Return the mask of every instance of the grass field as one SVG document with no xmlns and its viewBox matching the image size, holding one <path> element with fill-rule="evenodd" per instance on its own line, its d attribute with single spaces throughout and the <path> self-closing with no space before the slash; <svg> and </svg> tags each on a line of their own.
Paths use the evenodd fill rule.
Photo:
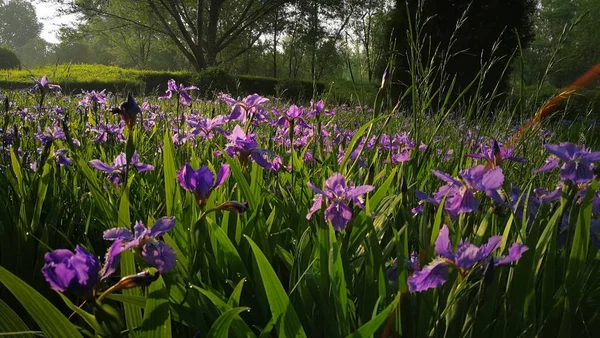
<svg viewBox="0 0 600 338">
<path fill-rule="evenodd" d="M 600 226 L 600 199 L 596 163 L 600 161 L 598 126 L 589 119 L 550 117 L 513 139 L 522 125 L 535 114 L 536 106 L 521 106 L 523 116 L 513 106 L 489 112 L 484 101 L 472 106 L 445 101 L 434 113 L 422 106 L 397 106 L 379 91 L 371 107 L 335 106 L 326 101 L 298 107 L 288 101 L 254 95 L 239 100 L 224 96 L 212 101 L 196 100 L 196 90 L 173 84 L 167 94 L 129 97 L 93 92 L 64 95 L 44 81 L 31 91 L 4 91 L 1 112 L 0 211 L 0 333 L 62 337 L 99 336 L 212 337 L 592 337 L 600 328 Z M 51 83 L 61 85 L 76 77 L 92 82 L 129 81 L 138 84 L 140 74 L 111 67 L 84 75 L 78 65 L 68 69 L 36 69 L 35 77 L 47 73 Z M 8 80 L 26 84 L 29 72 L 9 72 Z M 471 119 L 464 119 L 469 109 L 479 112 Z"/>
</svg>

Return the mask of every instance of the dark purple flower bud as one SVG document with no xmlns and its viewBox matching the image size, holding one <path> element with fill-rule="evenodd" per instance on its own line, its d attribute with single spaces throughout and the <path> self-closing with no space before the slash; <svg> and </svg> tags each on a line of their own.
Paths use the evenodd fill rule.
<svg viewBox="0 0 600 338">
<path fill-rule="evenodd" d="M 129 93 L 127 101 L 123 102 L 119 108 L 112 108 L 111 111 L 114 114 L 118 114 L 125 123 L 130 130 L 135 126 L 137 114 L 141 112 L 141 109 L 131 94 Z"/>
<path fill-rule="evenodd" d="M 241 203 L 237 201 L 230 201 L 222 204 L 216 207 L 215 206 L 215 210 L 224 211 L 236 212 L 240 214 L 246 212 L 249 206 L 247 201 L 243 203 Z"/>
<path fill-rule="evenodd" d="M 230 167 L 227 163 L 222 165 L 215 179 L 214 173 L 207 167 L 203 166 L 198 170 L 194 170 L 188 162 L 178 171 L 177 178 L 180 185 L 185 190 L 193 192 L 198 205 L 203 206 L 205 205 L 212 192 L 223 184 L 230 175 Z"/>
<path fill-rule="evenodd" d="M 74 252 L 64 249 L 58 249 L 52 252 L 46 253 L 44 257 L 45 261 L 42 272 L 46 280 L 54 290 L 61 292 L 66 292 L 82 296 L 90 294 L 99 279 L 100 264 L 96 258 L 86 250 L 77 245 Z"/>
</svg>

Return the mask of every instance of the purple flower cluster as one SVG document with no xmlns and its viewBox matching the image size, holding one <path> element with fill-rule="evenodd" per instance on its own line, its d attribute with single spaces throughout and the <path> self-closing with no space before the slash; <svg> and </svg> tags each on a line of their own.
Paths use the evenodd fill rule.
<svg viewBox="0 0 600 338">
<path fill-rule="evenodd" d="M 162 241 L 156 239 L 174 228 L 176 221 L 174 217 L 162 217 L 154 223 L 153 227 L 147 227 L 140 221 L 136 221 L 133 234 L 129 229 L 121 228 L 116 228 L 110 229 L 104 232 L 103 237 L 105 240 L 114 241 L 107 255 L 107 261 L 111 262 L 108 269 L 114 269 L 119 262 L 119 258 L 121 253 L 126 250 L 132 249 L 139 253 L 144 260 L 150 265 L 158 269 L 161 274 L 169 272 L 176 265 L 176 260 L 175 251 L 168 245 Z"/>
<path fill-rule="evenodd" d="M 115 158 L 112 165 L 103 162 L 97 159 L 92 160 L 89 162 L 92 167 L 100 171 L 108 174 L 108 179 L 112 182 L 117 186 L 119 186 L 121 182 L 121 176 L 124 172 L 127 166 L 126 154 L 122 152 Z M 154 167 L 152 165 L 143 163 L 139 160 L 139 155 L 136 150 L 133 154 L 129 164 L 133 168 L 134 168 L 139 172 L 145 172 L 154 170 Z"/>
<path fill-rule="evenodd" d="M 307 186 L 317 194 L 314 199 L 314 203 L 306 217 L 307 219 L 311 218 L 313 214 L 322 208 L 325 202 L 329 202 L 328 206 L 325 210 L 325 219 L 330 222 L 336 231 L 343 231 L 352 218 L 352 209 L 349 202 L 364 210 L 363 202 L 361 200 L 361 196 L 373 190 L 375 188 L 369 185 L 357 186 L 348 185 L 344 176 L 338 173 L 334 173 L 325 183 L 325 190 L 321 190 L 309 182 Z"/>
<path fill-rule="evenodd" d="M 435 243 L 435 249 L 439 256 L 426 266 L 422 268 L 416 263 L 416 259 L 411 260 L 410 266 L 415 270 L 411 276 L 407 279 L 408 287 L 410 292 L 421 292 L 433 288 L 437 288 L 445 284 L 448 279 L 450 266 L 456 268 L 461 276 L 465 277 L 469 271 L 479 267 L 485 268 L 486 265 L 491 264 L 498 266 L 509 264 L 520 259 L 523 253 L 527 251 L 528 247 L 522 244 L 514 243 L 509 249 L 508 255 L 490 258 L 493 252 L 499 248 L 502 240 L 502 236 L 492 236 L 486 243 L 479 247 L 470 243 L 466 240 L 461 240 L 455 252 L 452 248 L 452 244 L 450 240 L 448 227 L 445 224 L 440 231 Z"/>
<path fill-rule="evenodd" d="M 195 86 L 190 86 L 186 87 L 182 84 L 177 85 L 175 80 L 172 79 L 168 81 L 168 88 L 163 96 L 161 96 L 157 99 L 162 100 L 170 99 L 174 94 L 178 98 L 181 105 L 186 106 L 190 104 L 193 100 L 189 95 L 188 91 L 193 90 L 199 90 L 199 88 Z"/>
<path fill-rule="evenodd" d="M 582 147 L 572 143 L 561 143 L 559 144 L 546 144 L 544 148 L 554 156 L 549 157 L 545 164 L 540 168 L 533 171 L 535 173 L 549 171 L 558 167 L 562 161 L 563 163 L 560 169 L 560 179 L 563 181 L 570 181 L 576 184 L 583 184 L 591 182 L 593 178 L 594 163 L 600 161 L 600 152 L 591 152 L 588 148 Z"/>
<path fill-rule="evenodd" d="M 448 174 L 435 170 L 432 171 L 435 176 L 448 183 L 440 188 L 431 198 L 423 193 L 417 191 L 417 197 L 423 201 L 439 205 L 445 197 L 444 209 L 454 220 L 459 214 L 472 212 L 478 209 L 479 202 L 475 195 L 479 192 L 483 192 L 494 201 L 498 203 L 504 203 L 504 200 L 498 191 L 501 187 L 504 181 L 504 177 L 501 167 L 490 168 L 483 165 L 480 165 L 460 171 L 460 178 L 455 178 Z M 413 212 L 418 213 L 422 211 L 423 205 L 421 202 L 418 207 L 413 209 Z"/>
</svg>

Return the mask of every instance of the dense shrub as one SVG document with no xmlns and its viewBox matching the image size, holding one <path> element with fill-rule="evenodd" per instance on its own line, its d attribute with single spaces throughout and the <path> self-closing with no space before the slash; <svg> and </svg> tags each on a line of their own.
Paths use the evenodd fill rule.
<svg viewBox="0 0 600 338">
<path fill-rule="evenodd" d="M 313 97 L 313 81 L 281 79 L 243 75 L 234 76 L 221 69 L 208 69 L 198 74 L 184 71 L 161 71 L 125 69 L 119 67 L 89 64 L 66 64 L 58 66 L 47 66 L 24 71 L 13 71 L 0 77 L 0 89 L 23 89 L 32 85 L 30 75 L 39 78 L 44 75 L 48 75 L 52 83 L 60 84 L 64 93 L 77 93 L 83 90 L 98 90 L 105 89 L 110 92 L 117 93 L 124 93 L 131 92 L 137 95 L 143 94 L 148 95 L 162 94 L 166 89 L 167 81 L 172 79 L 187 86 L 192 85 L 198 86 L 201 91 L 200 95 L 206 97 L 212 97 L 216 91 L 229 92 L 234 95 L 240 96 L 256 93 L 266 96 L 274 96 L 280 94 L 287 100 L 299 101 L 305 104 Z M 326 98 L 329 103 L 358 105 L 372 105 L 377 91 L 377 85 L 369 83 L 354 83 L 347 81 L 337 81 L 333 83 L 315 82 L 316 97 Z"/>
<path fill-rule="evenodd" d="M 279 80 L 274 78 L 263 77 L 253 76 L 241 75 L 237 77 L 239 82 L 240 91 L 255 93 L 261 93 L 261 95 L 276 95 L 276 87 Z"/>
<path fill-rule="evenodd" d="M 21 67 L 21 63 L 16 54 L 11 50 L 5 47 L 0 47 L 0 69 L 12 69 L 19 68 Z"/>
<path fill-rule="evenodd" d="M 193 77 L 193 84 L 200 88 L 201 94 L 208 95 L 220 92 L 234 92 L 236 87 L 236 82 L 233 76 L 232 76 L 226 71 L 222 69 L 218 68 L 209 68 L 200 72 Z"/>
</svg>

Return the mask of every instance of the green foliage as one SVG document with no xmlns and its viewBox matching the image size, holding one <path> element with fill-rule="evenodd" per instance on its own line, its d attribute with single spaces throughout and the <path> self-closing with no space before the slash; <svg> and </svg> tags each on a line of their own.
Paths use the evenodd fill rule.
<svg viewBox="0 0 600 338">
<path fill-rule="evenodd" d="M 0 47 L 0 69 L 15 69 L 20 68 L 21 64 L 16 54 L 11 50 L 5 47 Z"/>
<path fill-rule="evenodd" d="M 201 91 L 205 96 L 211 94 L 222 92 L 226 93 L 235 92 L 236 84 L 235 78 L 226 71 L 222 69 L 218 68 L 208 68 L 201 71 L 193 77 L 194 79 L 193 83 L 199 87 Z"/>
<path fill-rule="evenodd" d="M 0 1 L 0 46 L 6 45 L 10 48 L 16 50 L 26 44 L 31 40 L 39 37 L 42 28 L 42 24 L 38 20 L 33 4 L 27 1 Z"/>
</svg>

